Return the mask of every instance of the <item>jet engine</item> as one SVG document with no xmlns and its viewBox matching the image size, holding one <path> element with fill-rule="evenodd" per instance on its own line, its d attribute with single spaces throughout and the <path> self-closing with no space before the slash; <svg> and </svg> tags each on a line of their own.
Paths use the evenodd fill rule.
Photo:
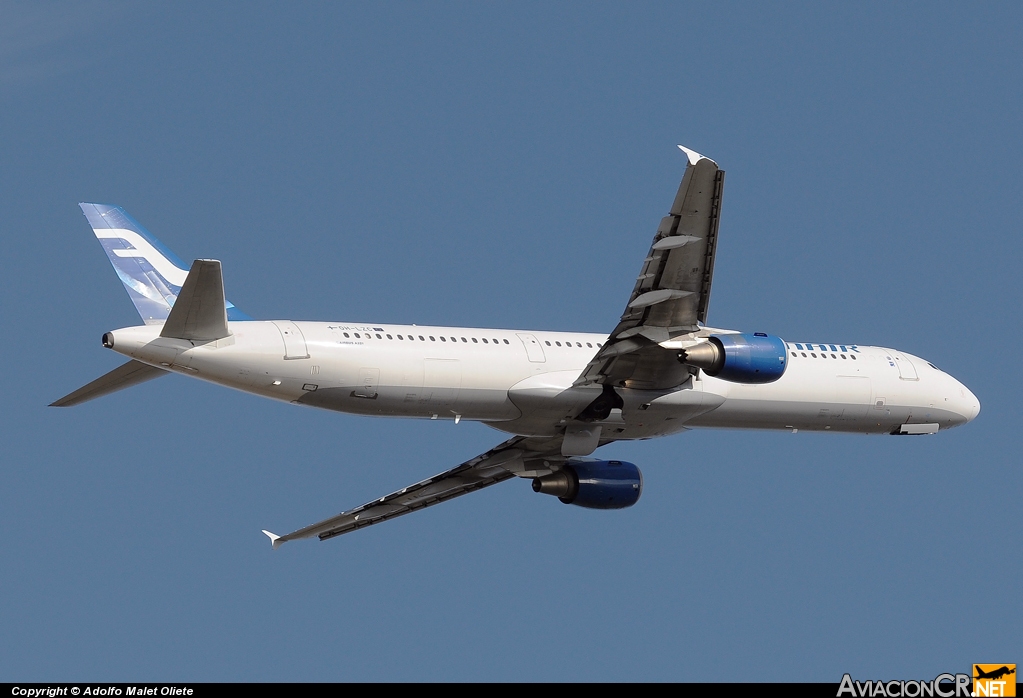
<svg viewBox="0 0 1023 698">
<path fill-rule="evenodd" d="M 752 384 L 772 383 L 783 375 L 787 366 L 787 352 L 785 342 L 778 337 L 759 332 L 751 334 L 746 333 L 710 335 L 709 340 L 681 350 L 677 357 L 681 363 L 703 369 L 708 375 L 732 382 Z"/>
<path fill-rule="evenodd" d="M 631 463 L 620 461 L 570 459 L 560 470 L 549 475 L 533 479 L 532 488 L 536 492 L 557 496 L 561 502 L 594 509 L 618 509 L 632 506 L 639 500 L 642 490 L 642 474 L 638 467 Z"/>
</svg>

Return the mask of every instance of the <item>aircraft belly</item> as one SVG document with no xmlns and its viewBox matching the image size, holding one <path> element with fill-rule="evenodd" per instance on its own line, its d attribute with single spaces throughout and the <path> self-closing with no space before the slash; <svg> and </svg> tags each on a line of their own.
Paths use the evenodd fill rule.
<svg viewBox="0 0 1023 698">
<path fill-rule="evenodd" d="M 714 409 L 724 401 L 723 396 L 703 391 L 701 382 L 687 382 L 678 389 L 657 391 L 649 390 L 621 389 L 617 391 L 623 402 L 623 409 L 613 409 L 607 420 L 591 423 L 602 427 L 601 441 L 641 439 L 684 431 L 694 416 Z M 600 395 L 600 389 L 595 386 L 572 386 L 579 373 L 579 368 L 566 371 L 555 371 L 531 376 L 512 387 L 509 393 L 513 402 L 520 408 L 522 415 L 519 419 L 491 426 L 500 430 L 527 436 L 557 436 L 566 430 L 566 418 L 581 412 Z"/>
<path fill-rule="evenodd" d="M 358 384 L 347 386 L 323 387 L 304 393 L 295 401 L 300 404 L 347 413 L 380 416 L 413 417 L 450 420 L 456 418 L 475 421 L 509 420 L 518 417 L 520 413 L 508 399 L 506 390 L 459 388 L 457 400 L 440 404 L 432 401 L 433 390 L 428 394 L 407 392 L 407 385 L 392 386 L 378 385 L 372 397 L 366 397 Z"/>
<path fill-rule="evenodd" d="M 864 418 L 845 418 L 847 413 L 854 414 L 859 412 L 863 405 L 837 403 L 799 402 L 776 400 L 756 400 L 729 398 L 722 406 L 712 412 L 698 416 L 689 422 L 689 426 L 702 427 L 824 431 L 835 431 L 859 433 L 878 433 L 888 431 Z"/>
</svg>

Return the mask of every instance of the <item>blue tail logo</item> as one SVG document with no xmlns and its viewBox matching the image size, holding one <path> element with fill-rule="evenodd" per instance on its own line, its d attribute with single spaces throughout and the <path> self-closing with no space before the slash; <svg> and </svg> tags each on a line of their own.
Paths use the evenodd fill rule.
<svg viewBox="0 0 1023 698">
<path fill-rule="evenodd" d="M 167 248 L 122 208 L 105 204 L 81 203 L 80 206 L 145 324 L 161 324 L 166 320 L 188 274 L 189 266 Z M 228 301 L 226 304 L 228 319 L 234 321 L 253 319 Z"/>
</svg>

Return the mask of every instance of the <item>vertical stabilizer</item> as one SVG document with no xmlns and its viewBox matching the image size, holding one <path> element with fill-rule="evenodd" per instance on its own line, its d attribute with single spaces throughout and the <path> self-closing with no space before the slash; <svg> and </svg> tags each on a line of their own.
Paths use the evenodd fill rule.
<svg viewBox="0 0 1023 698">
<path fill-rule="evenodd" d="M 105 204 L 81 203 L 80 206 L 145 324 L 160 324 L 166 321 L 188 275 L 189 267 L 180 258 L 167 248 L 122 208 Z M 249 320 L 253 319 L 225 300 L 228 320 Z"/>
</svg>

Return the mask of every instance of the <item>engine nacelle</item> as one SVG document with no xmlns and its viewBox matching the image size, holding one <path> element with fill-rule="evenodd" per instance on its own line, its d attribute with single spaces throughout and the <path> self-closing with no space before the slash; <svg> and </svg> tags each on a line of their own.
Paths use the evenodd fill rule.
<svg viewBox="0 0 1023 698">
<path fill-rule="evenodd" d="M 631 463 L 614 460 L 610 461 L 570 459 L 562 469 L 552 474 L 534 479 L 532 485 L 533 491 L 557 496 L 563 503 L 596 509 L 618 509 L 633 506 L 642 494 L 642 474 L 638 467 Z"/>
<path fill-rule="evenodd" d="M 778 337 L 759 332 L 751 334 L 746 333 L 711 335 L 707 341 L 679 351 L 679 362 L 703 369 L 708 375 L 732 382 L 754 384 L 774 382 L 783 375 L 787 366 L 787 352 L 785 342 Z"/>
</svg>

